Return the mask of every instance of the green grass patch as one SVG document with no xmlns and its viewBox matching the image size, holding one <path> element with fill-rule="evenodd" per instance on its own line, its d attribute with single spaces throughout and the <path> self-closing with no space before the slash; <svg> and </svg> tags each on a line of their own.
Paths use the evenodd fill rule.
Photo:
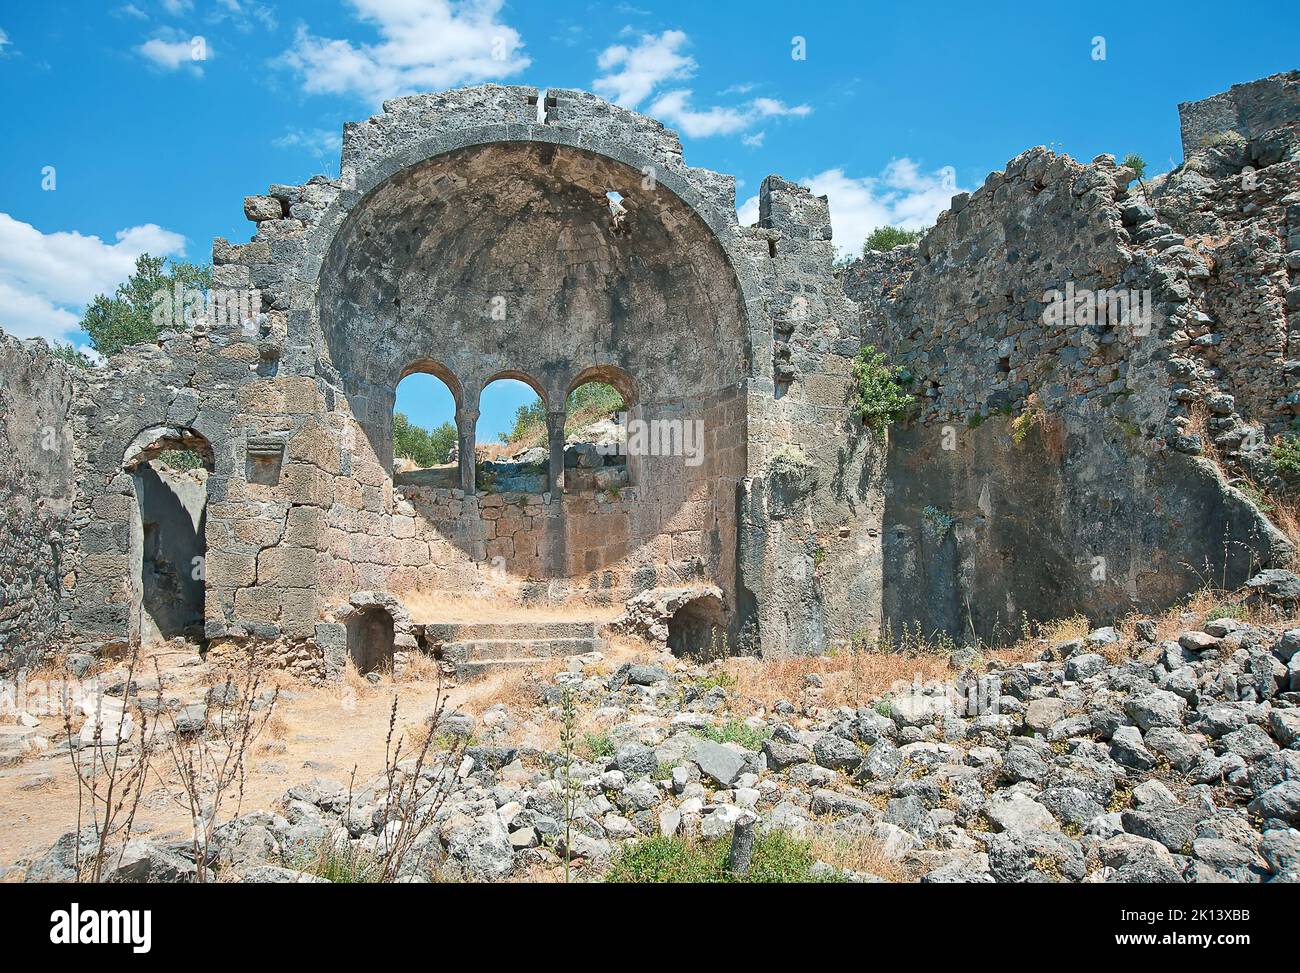
<svg viewBox="0 0 1300 973">
<path fill-rule="evenodd" d="M 584 736 L 583 746 L 590 760 L 613 756 L 616 749 L 608 734 L 600 731 L 600 733 L 589 733 Z"/>
<path fill-rule="evenodd" d="M 699 735 L 720 744 L 734 742 L 748 750 L 757 751 L 770 736 L 772 731 L 765 729 L 756 729 L 739 720 L 732 720 L 720 726 L 704 727 L 698 731 Z"/>
<path fill-rule="evenodd" d="M 349 843 L 337 844 L 328 838 L 321 841 L 312 852 L 295 862 L 289 867 L 340 884 L 349 884 L 377 882 L 382 871 L 380 863 L 372 856 L 358 850 Z"/>
<path fill-rule="evenodd" d="M 731 844 L 730 839 L 713 842 L 693 842 L 677 837 L 652 837 L 629 846 L 616 857 L 604 878 L 607 883 L 803 883 L 829 880 L 812 877 L 811 870 L 816 860 L 809 843 L 797 839 L 782 831 L 771 831 L 756 838 L 749 874 L 742 878 L 729 873 L 726 866 Z"/>
</svg>

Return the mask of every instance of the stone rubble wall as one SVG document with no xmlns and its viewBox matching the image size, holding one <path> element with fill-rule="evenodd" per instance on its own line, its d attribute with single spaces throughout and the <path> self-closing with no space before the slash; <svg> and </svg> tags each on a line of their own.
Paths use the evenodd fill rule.
<svg viewBox="0 0 1300 973">
<path fill-rule="evenodd" d="M 1300 71 L 1289 71 L 1250 82 L 1234 85 L 1227 91 L 1199 101 L 1179 104 L 1183 153 L 1186 158 L 1209 146 L 1227 133 L 1233 133 L 1246 141 L 1294 120 L 1300 113 Z"/>
<path fill-rule="evenodd" d="M 772 175 L 760 187 L 760 220 L 751 230 L 750 262 L 760 282 L 772 333 L 753 349 L 755 375 L 748 401 L 749 474 L 742 488 L 742 598 L 752 599 L 764 655 L 820 653 L 847 642 L 861 631 L 874 632 L 880 622 L 880 477 L 884 440 L 866 429 L 850 408 L 851 367 L 861 343 L 857 306 L 846 297 L 831 268 L 835 257 L 827 199 Z M 806 464 L 796 477 L 781 472 L 781 461 L 793 452 L 797 464 Z"/>
<path fill-rule="evenodd" d="M 1291 426 L 1295 385 L 1288 347 L 1294 320 L 1286 251 L 1294 248 L 1298 176 L 1294 123 L 1198 152 L 1183 167 L 1145 187 L 1108 155 L 1083 165 L 1039 147 L 1022 153 L 972 194 L 959 194 L 919 244 L 865 257 L 843 271 L 844 290 L 861 305 L 863 342 L 882 347 L 910 380 L 919 400 L 913 418 L 892 434 L 884 491 L 884 597 L 887 625 L 986 637 L 1018 630 L 1022 615 L 1039 620 L 1082 612 L 1097 618 L 1163 606 L 1204 583 L 1238 585 L 1257 569 L 1289 558 L 1289 543 L 1228 480 L 1252 422 L 1262 434 L 1255 444 Z M 1114 288 L 1152 298 L 1151 328 L 1103 320 L 1059 324 L 1044 316 L 1049 292 L 1069 287 L 1096 292 Z M 1212 446 L 1221 464 L 1185 460 Z M 1212 444 L 1197 435 L 1197 422 L 1208 421 Z"/>
<path fill-rule="evenodd" d="M 74 515 L 76 473 L 81 457 L 72 431 L 82 380 L 78 370 L 55 358 L 42 341 L 19 341 L 0 333 L 0 672 L 35 661 L 65 631 L 70 573 L 69 553 L 76 550 L 78 524 Z"/>
</svg>

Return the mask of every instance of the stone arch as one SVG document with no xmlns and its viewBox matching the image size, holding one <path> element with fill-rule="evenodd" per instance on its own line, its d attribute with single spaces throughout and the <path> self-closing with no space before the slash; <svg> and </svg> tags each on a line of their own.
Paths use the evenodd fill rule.
<svg viewBox="0 0 1300 973">
<path fill-rule="evenodd" d="M 565 390 L 565 397 L 582 385 L 592 382 L 601 382 L 616 388 L 630 408 L 638 402 L 638 395 L 636 382 L 626 370 L 614 364 L 601 364 L 585 368 L 569 381 Z"/>
<path fill-rule="evenodd" d="M 736 489 L 746 474 L 746 400 L 754 342 L 766 340 L 758 284 L 746 268 L 730 180 L 683 167 L 676 138 L 657 124 L 608 105 L 613 127 L 596 142 L 560 125 L 464 125 L 471 115 L 441 117 L 437 138 L 419 139 L 394 121 L 425 100 L 387 104 L 384 115 L 349 130 L 344 146 L 344 186 L 309 227 L 299 277 L 318 284 L 291 292 L 288 342 L 321 350 L 315 362 L 301 361 L 351 400 L 381 403 L 411 359 L 432 358 L 462 379 L 461 457 L 474 455 L 468 435 L 484 379 L 524 373 L 549 407 L 550 499 L 532 516 L 533 530 L 544 530 L 521 571 L 532 580 L 580 578 L 575 587 L 598 594 L 710 576 L 732 591 L 736 575 Z M 709 441 L 725 444 L 704 465 L 683 470 L 680 457 L 651 457 L 642 490 L 593 498 L 585 508 L 563 502 L 563 416 L 559 404 L 576 375 L 589 368 L 586 378 L 613 374 L 647 415 L 710 424 Z M 473 479 L 461 470 L 465 504 L 404 492 L 401 499 L 451 546 L 483 565 L 501 540 L 479 518 Z M 450 99 L 487 97 L 513 102 L 515 89 L 488 88 Z M 606 194 L 612 187 L 623 196 L 618 226 Z M 598 516 L 579 531 L 568 517 L 579 510 Z M 405 569 L 398 590 L 408 591 L 418 572 Z M 430 98 L 425 124 L 437 116 L 442 101 Z"/>
<path fill-rule="evenodd" d="M 464 404 L 464 394 L 460 381 L 452 370 L 437 360 L 426 358 L 422 358 L 414 361 L 405 366 L 398 375 L 397 383 L 413 374 L 428 374 L 437 378 L 445 384 L 451 393 L 458 413 Z"/>
<path fill-rule="evenodd" d="M 625 486 L 635 486 L 641 483 L 640 457 L 628 454 L 626 433 L 631 423 L 641 421 L 642 411 L 636 382 L 626 370 L 614 364 L 601 364 L 585 368 L 568 382 L 564 396 L 566 407 L 571 394 L 584 385 L 594 382 L 604 383 L 618 391 L 624 402 L 624 420 L 619 451 L 614 457 L 606 456 L 601 462 L 610 468 L 598 469 L 592 485 L 604 483 L 613 484 L 619 489 Z M 566 488 L 571 487 L 570 479 L 577 480 L 583 476 L 580 470 L 566 472 Z M 561 450 L 565 446 L 562 439 Z"/>
<path fill-rule="evenodd" d="M 649 182 L 673 195 L 708 227 L 726 256 L 728 273 L 742 294 L 748 354 L 757 354 L 768 330 L 761 284 L 749 270 L 741 245 L 733 179 L 719 180 L 715 174 L 688 168 L 682 162 L 680 140 L 656 121 L 609 104 L 582 91 L 557 91 L 557 95 L 597 104 L 607 128 L 596 143 L 583 130 L 549 122 L 536 124 L 534 114 L 538 93 L 533 87 L 488 86 L 454 93 L 470 100 L 486 98 L 494 102 L 486 117 L 506 99 L 517 99 L 520 104 L 505 110 L 506 115 L 528 105 L 518 116 L 485 123 L 483 110 L 457 117 L 454 106 L 443 104 L 448 96 L 412 96 L 385 102 L 384 112 L 363 123 L 346 125 L 341 170 L 344 189 L 336 195 L 308 230 L 300 276 L 304 280 L 320 280 L 333 243 L 350 216 L 378 189 L 399 173 L 462 150 L 497 144 L 533 144 L 547 151 L 578 146 L 626 167 L 626 176 L 609 180 L 601 190 L 601 205 L 609 205 L 603 194 L 614 189 L 627 199 L 626 189 Z M 312 342 L 319 327 L 318 287 L 294 289 L 289 302 L 289 339 Z M 407 111 L 419 113 L 422 125 L 403 124 L 400 120 Z M 434 135 L 411 134 L 434 129 Z"/>
</svg>

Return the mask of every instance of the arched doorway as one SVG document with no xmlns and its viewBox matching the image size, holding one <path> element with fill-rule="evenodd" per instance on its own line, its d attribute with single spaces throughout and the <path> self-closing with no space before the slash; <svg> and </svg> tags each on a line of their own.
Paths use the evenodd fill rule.
<svg viewBox="0 0 1300 973">
<path fill-rule="evenodd" d="M 395 648 L 395 633 L 393 617 L 386 609 L 378 605 L 368 605 L 353 612 L 346 621 L 347 640 L 349 655 L 358 672 L 364 674 L 392 670 Z"/>
<path fill-rule="evenodd" d="M 151 644 L 181 637 L 203 644 L 204 636 L 208 478 L 213 470 L 213 449 L 206 438 L 189 428 L 153 427 L 139 434 L 124 455 L 123 470 L 130 475 L 135 502 L 129 525 L 130 587 L 131 605 L 128 634 L 131 644 Z"/>
</svg>

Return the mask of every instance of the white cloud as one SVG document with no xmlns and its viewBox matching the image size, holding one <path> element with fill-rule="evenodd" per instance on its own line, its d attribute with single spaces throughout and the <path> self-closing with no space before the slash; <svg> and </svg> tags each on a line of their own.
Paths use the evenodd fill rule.
<svg viewBox="0 0 1300 973">
<path fill-rule="evenodd" d="M 192 0 L 162 0 L 162 5 L 167 12 L 173 15 L 178 15 L 189 11 L 192 7 Z"/>
<path fill-rule="evenodd" d="M 119 17 L 122 17 L 141 20 L 148 20 L 148 15 L 133 3 L 127 3 L 115 9 L 114 14 Z"/>
<path fill-rule="evenodd" d="M 11 43 L 7 34 L 3 28 L 0 28 L 0 56 L 2 56 L 4 52 L 4 48 Z"/>
<path fill-rule="evenodd" d="M 219 9 L 215 9 L 209 16 L 209 20 L 214 23 L 221 23 L 228 20 L 241 32 L 250 32 L 256 25 L 254 21 L 260 22 L 266 30 L 275 30 L 278 25 L 272 9 L 265 5 L 254 0 L 217 0 Z"/>
<path fill-rule="evenodd" d="M 649 114 L 676 128 L 689 137 L 703 137 L 732 134 L 748 130 L 761 119 L 784 116 L 802 117 L 811 113 L 811 107 L 806 105 L 788 106 L 778 100 L 767 98 L 759 98 L 738 107 L 714 107 L 701 111 L 694 110 L 690 105 L 692 93 L 688 88 L 668 92 L 656 99 L 647 110 Z"/>
<path fill-rule="evenodd" d="M 654 101 L 648 109 L 649 114 L 676 128 L 689 137 L 704 137 L 731 134 L 744 130 L 750 124 L 751 116 L 742 109 L 714 107 L 699 112 L 690 107 L 692 91 L 683 89 L 666 93 Z"/>
<path fill-rule="evenodd" d="M 879 226 L 890 225 L 906 229 L 918 229 L 932 225 L 940 212 L 948 207 L 952 196 L 962 190 L 957 186 L 955 168 L 944 166 L 929 172 L 923 172 L 914 160 L 904 157 L 891 161 L 879 176 L 855 178 L 846 175 L 843 169 L 835 168 L 799 180 L 816 195 L 827 195 L 837 248 L 842 255 L 858 256 L 869 233 Z M 751 225 L 758 220 L 758 196 L 751 196 L 738 209 L 738 217 L 742 225 Z"/>
<path fill-rule="evenodd" d="M 620 44 L 606 48 L 598 57 L 597 67 L 606 73 L 594 80 L 593 87 L 597 93 L 623 107 L 634 108 L 662 83 L 671 80 L 684 80 L 694 74 L 697 65 L 693 58 L 679 51 L 690 42 L 687 35 L 679 30 L 666 30 L 661 35 L 645 34 L 634 47 Z"/>
<path fill-rule="evenodd" d="M 382 39 L 379 43 L 355 45 L 350 41 L 318 37 L 300 26 L 293 47 L 283 55 L 282 62 L 300 76 L 302 87 L 307 93 L 354 94 L 375 103 L 387 98 L 508 76 L 526 68 L 532 61 L 524 54 L 521 34 L 497 19 L 503 0 L 349 0 L 361 21 L 374 25 Z"/>
<path fill-rule="evenodd" d="M 794 106 L 787 106 L 779 100 L 765 97 L 755 98 L 751 103 L 751 108 L 759 117 L 770 117 L 791 116 L 804 117 L 811 113 L 811 107 L 805 104 Z"/>
<path fill-rule="evenodd" d="M 698 66 L 694 59 L 682 52 L 689 44 L 689 37 L 681 30 L 665 30 L 661 35 L 644 34 L 634 46 L 619 43 L 603 50 L 597 60 L 597 67 L 605 73 L 594 79 L 593 87 L 596 92 L 625 108 L 635 108 L 667 82 L 681 82 L 693 76 Z M 657 95 L 646 111 L 689 137 L 705 137 L 734 134 L 752 129 L 761 119 L 788 116 L 803 117 L 813 110 L 807 105 L 788 106 L 776 98 L 759 97 L 738 105 L 695 108 L 692 103 L 693 91 L 688 88 L 676 88 Z M 725 89 L 723 95 L 748 93 L 754 85 L 744 84 Z M 751 145 L 761 144 L 761 134 L 746 142 Z"/>
<path fill-rule="evenodd" d="M 306 130 L 294 128 L 289 130 L 283 135 L 273 140 L 272 145 L 277 148 L 304 148 L 316 154 L 322 154 L 329 152 L 336 153 L 340 151 L 342 142 L 341 135 L 338 131 L 323 129 Z"/>
<path fill-rule="evenodd" d="M 136 48 L 136 52 L 162 70 L 171 71 L 186 68 L 196 75 L 203 75 L 202 63 L 213 57 L 215 52 L 206 38 L 197 35 L 191 36 L 171 27 L 160 32 Z"/>
<path fill-rule="evenodd" d="M 133 272 L 137 257 L 146 252 L 154 256 L 176 257 L 184 254 L 184 237 L 151 223 L 118 231 L 115 243 L 108 244 L 96 236 L 70 232 L 43 233 L 32 226 L 0 212 L 0 328 L 20 338 L 35 337 L 66 339 L 79 323 L 81 309 L 99 293 L 110 293 Z"/>
<path fill-rule="evenodd" d="M 761 131 L 748 135 L 742 136 L 741 141 L 746 146 L 755 148 L 763 146 L 765 138 L 765 131 Z"/>
</svg>

